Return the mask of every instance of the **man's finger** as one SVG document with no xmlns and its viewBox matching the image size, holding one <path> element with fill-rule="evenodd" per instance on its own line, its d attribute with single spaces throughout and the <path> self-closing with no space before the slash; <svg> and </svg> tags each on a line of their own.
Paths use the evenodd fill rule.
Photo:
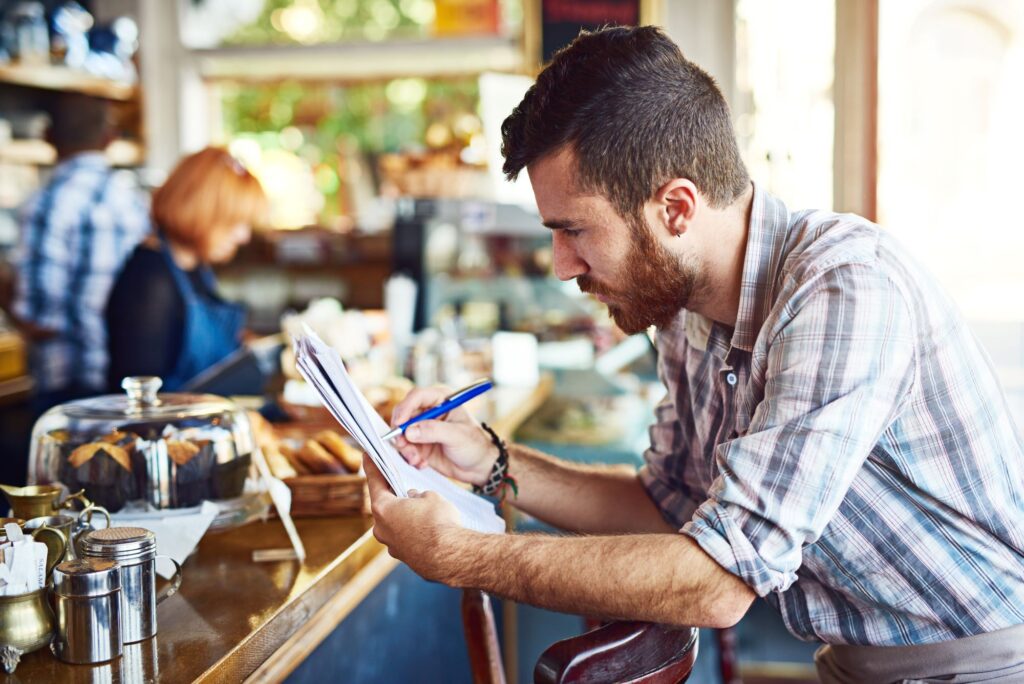
<svg viewBox="0 0 1024 684">
<path fill-rule="evenodd" d="M 409 427 L 405 432 L 406 440 L 414 444 L 431 444 L 452 445 L 464 440 L 464 426 L 440 420 L 423 420 Z"/>
<path fill-rule="evenodd" d="M 367 484 L 372 501 L 373 500 L 383 499 L 389 496 L 394 497 L 386 480 L 372 460 L 367 454 L 364 454 L 363 461 L 363 466 L 367 479 Z"/>
<path fill-rule="evenodd" d="M 404 399 L 395 406 L 392 415 L 391 425 L 396 426 L 427 409 L 439 404 L 452 392 L 449 388 L 438 386 L 426 388 L 416 388 L 409 392 Z"/>
</svg>

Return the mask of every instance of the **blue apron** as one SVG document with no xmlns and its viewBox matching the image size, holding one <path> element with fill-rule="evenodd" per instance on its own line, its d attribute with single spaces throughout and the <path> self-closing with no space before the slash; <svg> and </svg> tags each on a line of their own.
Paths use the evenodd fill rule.
<svg viewBox="0 0 1024 684">
<path fill-rule="evenodd" d="M 164 377 L 162 389 L 175 392 L 196 375 L 225 358 L 239 348 L 241 332 L 245 321 L 245 311 L 243 307 L 216 299 L 216 282 L 211 269 L 205 263 L 199 266 L 199 276 L 207 292 L 206 296 L 196 291 L 189 277 L 175 262 L 165 238 L 160 234 L 161 250 L 185 305 L 185 321 L 180 355 L 173 371 L 169 377 Z"/>
</svg>

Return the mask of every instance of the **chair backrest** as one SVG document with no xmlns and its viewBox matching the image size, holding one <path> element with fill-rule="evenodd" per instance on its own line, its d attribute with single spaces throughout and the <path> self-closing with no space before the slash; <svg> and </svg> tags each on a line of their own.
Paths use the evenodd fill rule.
<svg viewBox="0 0 1024 684">
<path fill-rule="evenodd" d="M 641 622 L 613 622 L 581 635 L 557 642 L 548 648 L 540 657 L 534 671 L 534 684 L 567 684 L 575 682 L 627 682 L 635 684 L 674 684 L 685 681 L 693 668 L 698 649 L 697 630 L 693 628 L 677 628 Z M 501 658 L 489 596 L 478 590 L 464 590 L 462 602 L 463 620 L 469 652 L 474 684 L 505 684 Z"/>
<path fill-rule="evenodd" d="M 539 658 L 534 671 L 534 684 L 566 684 L 580 682 L 628 682 L 632 684 L 677 684 L 687 679 L 694 665 L 697 653 L 698 631 L 692 628 L 676 628 L 651 623 L 635 622 L 613 622 L 595 630 L 554 643 Z"/>
<path fill-rule="evenodd" d="M 504 670 L 494 617 L 489 595 L 475 589 L 464 589 L 462 597 L 461 608 L 464 630 L 474 684 L 505 684 Z"/>
</svg>

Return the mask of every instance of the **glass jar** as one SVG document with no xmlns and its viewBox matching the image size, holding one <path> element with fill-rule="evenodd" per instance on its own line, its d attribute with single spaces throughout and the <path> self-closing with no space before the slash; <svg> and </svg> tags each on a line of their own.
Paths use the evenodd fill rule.
<svg viewBox="0 0 1024 684">
<path fill-rule="evenodd" d="M 29 483 L 61 483 L 73 492 L 84 489 L 86 498 L 114 513 L 130 501 L 143 500 L 158 509 L 193 507 L 204 501 L 238 498 L 250 473 L 255 444 L 247 414 L 233 403 L 218 396 L 180 393 L 158 394 L 162 381 L 155 377 L 128 377 L 122 382 L 126 395 L 109 395 L 75 401 L 54 407 L 41 416 L 33 428 L 29 466 Z"/>
<path fill-rule="evenodd" d="M 5 24 L 3 28 L 4 42 L 9 52 L 22 64 L 42 65 L 49 62 L 50 51 L 49 34 L 43 3 L 36 1 L 18 3 L 11 7 L 4 18 Z"/>
</svg>

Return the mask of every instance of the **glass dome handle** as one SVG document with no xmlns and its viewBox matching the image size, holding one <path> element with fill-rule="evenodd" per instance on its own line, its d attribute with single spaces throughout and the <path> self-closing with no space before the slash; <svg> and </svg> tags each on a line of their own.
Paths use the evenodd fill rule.
<svg viewBox="0 0 1024 684">
<path fill-rule="evenodd" d="M 161 403 L 157 396 L 162 383 L 161 378 L 154 376 L 131 376 L 123 379 L 121 385 L 128 396 L 129 411 L 137 411 L 146 407 L 156 406 Z"/>
</svg>

